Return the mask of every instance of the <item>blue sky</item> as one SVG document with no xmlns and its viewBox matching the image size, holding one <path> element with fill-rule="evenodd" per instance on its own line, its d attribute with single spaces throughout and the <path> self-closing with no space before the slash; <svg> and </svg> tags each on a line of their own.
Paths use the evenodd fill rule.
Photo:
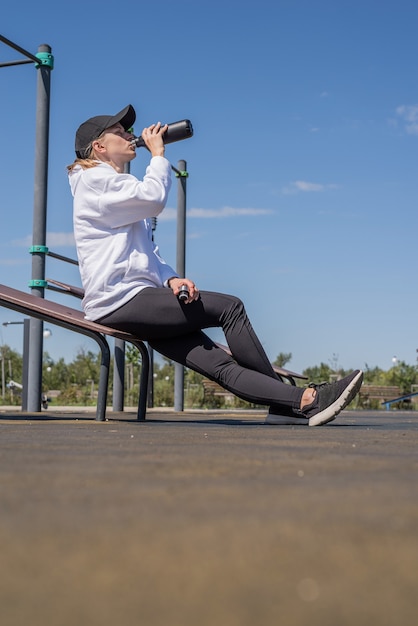
<svg viewBox="0 0 418 626">
<path fill-rule="evenodd" d="M 194 137 L 168 146 L 166 155 L 174 165 L 183 158 L 188 168 L 186 273 L 200 288 L 233 293 L 243 298 L 254 326 L 272 361 L 280 352 L 293 353 L 288 367 L 296 371 L 321 363 L 337 364 L 345 369 L 369 366 L 390 369 L 393 357 L 416 364 L 418 291 L 417 287 L 418 47 L 418 4 L 411 0 L 378 2 L 369 0 L 220 1 L 142 2 L 76 1 L 62 6 L 46 0 L 41 4 L 18 0 L 4 9 L 0 34 L 34 54 L 43 43 L 51 45 L 55 65 L 52 74 L 48 189 L 47 246 L 60 254 L 75 257 L 72 235 L 72 202 L 64 166 L 73 161 L 74 131 L 89 116 L 116 113 L 130 102 L 137 110 L 136 132 L 156 121 L 170 122 L 189 117 L 194 128 Z M 2 220 L 0 255 L 0 282 L 27 291 L 32 269 L 29 247 L 32 243 L 37 70 L 31 65 L 0 68 L 2 136 L 0 195 Z M 164 258 L 176 266 L 176 180 L 165 213 L 159 218 L 156 237 Z M 44 347 L 54 359 L 72 360 L 79 349 L 96 349 L 88 339 L 54 327 Z M 78 269 L 48 258 L 46 275 L 78 284 Z M 22 327 L 0 326 L 1 342 L 22 351 Z M 130 171 L 141 178 L 148 160 L 148 152 L 140 149 Z M 0 42 L 0 63 L 24 57 Z M 23 318 L 4 309 L 0 311 L 0 323 Z M 76 306 L 77 302 L 46 292 L 47 297 Z"/>
</svg>

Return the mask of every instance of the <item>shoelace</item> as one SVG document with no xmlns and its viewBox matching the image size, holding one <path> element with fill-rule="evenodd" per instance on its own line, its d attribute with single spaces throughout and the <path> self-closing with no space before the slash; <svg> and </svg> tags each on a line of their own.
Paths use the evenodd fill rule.
<svg viewBox="0 0 418 626">
<path fill-rule="evenodd" d="M 317 390 L 326 386 L 328 386 L 332 383 L 327 382 L 323 382 L 321 383 L 311 383 L 307 386 L 310 388 L 315 388 L 313 389 Z"/>
</svg>

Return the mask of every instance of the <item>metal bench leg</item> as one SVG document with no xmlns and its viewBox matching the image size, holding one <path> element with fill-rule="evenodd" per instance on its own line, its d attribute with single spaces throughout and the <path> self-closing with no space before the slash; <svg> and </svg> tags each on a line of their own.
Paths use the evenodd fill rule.
<svg viewBox="0 0 418 626">
<path fill-rule="evenodd" d="M 137 421 L 145 421 L 146 419 L 147 398 L 148 390 L 148 384 L 150 372 L 150 358 L 147 346 L 143 342 L 139 341 L 134 344 L 137 347 L 141 354 L 141 370 L 139 386 L 139 397 L 137 417 Z"/>
<path fill-rule="evenodd" d="M 94 338 L 100 347 L 101 355 L 101 359 L 99 380 L 96 413 L 96 421 L 105 421 L 106 413 L 107 397 L 110 369 L 110 348 L 105 338 L 100 335 L 95 335 Z"/>
</svg>

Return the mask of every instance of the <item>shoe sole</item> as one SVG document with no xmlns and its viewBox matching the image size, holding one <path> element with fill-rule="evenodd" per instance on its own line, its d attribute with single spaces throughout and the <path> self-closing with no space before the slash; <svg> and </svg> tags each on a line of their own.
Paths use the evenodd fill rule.
<svg viewBox="0 0 418 626">
<path fill-rule="evenodd" d="M 274 425 L 297 425 L 308 426 L 308 419 L 303 417 L 298 418 L 296 417 L 294 418 L 290 416 L 268 414 L 265 420 L 265 424 Z"/>
<path fill-rule="evenodd" d="M 334 402 L 325 409 L 309 419 L 309 426 L 319 426 L 327 423 L 333 420 L 354 398 L 360 390 L 363 380 L 363 372 L 360 370 L 343 392 Z"/>
</svg>

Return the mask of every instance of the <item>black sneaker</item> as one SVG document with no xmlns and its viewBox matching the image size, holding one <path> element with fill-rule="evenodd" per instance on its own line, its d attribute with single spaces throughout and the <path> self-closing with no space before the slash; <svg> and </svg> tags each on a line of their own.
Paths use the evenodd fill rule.
<svg viewBox="0 0 418 626">
<path fill-rule="evenodd" d="M 308 419 L 309 426 L 318 426 L 333 420 L 337 414 L 345 408 L 354 398 L 360 390 L 363 380 L 363 372 L 360 370 L 356 370 L 341 380 L 331 383 L 313 384 L 309 385 L 317 391 L 314 401 L 300 412 Z"/>
</svg>

